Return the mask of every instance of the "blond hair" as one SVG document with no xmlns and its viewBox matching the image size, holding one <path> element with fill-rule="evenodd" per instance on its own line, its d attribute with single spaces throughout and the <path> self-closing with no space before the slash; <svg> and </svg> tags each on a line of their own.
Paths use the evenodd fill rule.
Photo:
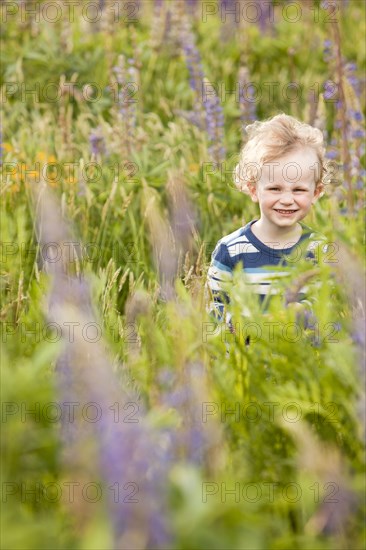
<svg viewBox="0 0 366 550">
<path fill-rule="evenodd" d="M 315 188 L 323 183 L 323 176 L 325 171 L 324 160 L 325 152 L 324 139 L 321 130 L 299 121 L 293 117 L 282 113 L 262 122 L 257 121 L 245 127 L 248 139 L 241 151 L 239 161 L 234 170 L 234 182 L 236 187 L 244 193 L 249 194 L 248 183 L 256 184 L 260 178 L 260 174 L 263 164 L 274 160 L 301 147 L 308 147 L 314 150 L 318 159 L 319 169 L 315 171 Z"/>
</svg>

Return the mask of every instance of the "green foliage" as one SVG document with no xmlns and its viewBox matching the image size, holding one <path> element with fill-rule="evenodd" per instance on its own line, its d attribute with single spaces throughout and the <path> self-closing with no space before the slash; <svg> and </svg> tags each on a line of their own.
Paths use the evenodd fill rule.
<svg viewBox="0 0 366 550">
<path fill-rule="evenodd" d="M 80 257 L 71 262 L 73 275 L 90 281 L 92 303 L 121 389 L 134 388 L 153 428 L 184 433 L 189 411 L 167 401 L 169 374 L 187 387 L 187 364 L 203 364 L 204 373 L 194 402 L 199 414 L 196 426 L 207 438 L 215 431 L 219 441 L 200 466 L 189 461 L 184 447 L 169 471 L 169 519 L 173 533 L 172 548 L 291 549 L 361 548 L 363 447 L 364 425 L 360 411 L 363 401 L 360 343 L 355 336 L 356 304 L 345 282 L 348 267 L 321 261 L 312 292 L 317 327 L 293 333 L 297 313 L 275 298 L 265 315 L 244 284 L 239 269 L 235 274 L 231 309 L 238 333 L 216 324 L 205 311 L 204 282 L 211 253 L 218 239 L 258 216 L 257 207 L 233 187 L 231 175 L 240 149 L 240 110 L 233 94 L 224 100 L 226 161 L 219 167 L 209 158 L 206 133 L 187 120 L 187 112 L 194 108 L 195 97 L 189 85 L 189 75 L 172 27 L 161 43 L 151 48 L 151 9 L 134 25 L 118 22 L 103 30 L 77 18 L 71 25 L 23 24 L 14 17 L 4 28 L 1 85 L 13 82 L 42 90 L 36 103 L 30 94 L 23 100 L 18 89 L 2 106 L 7 125 L 3 130 L 2 219 L 2 386 L 3 420 L 2 428 L 3 548 L 105 548 L 113 546 L 112 524 L 104 501 L 96 505 L 37 497 L 37 491 L 25 497 L 22 488 L 61 482 L 71 477 L 88 483 L 87 473 L 69 472 L 64 462 L 60 420 L 52 420 L 48 406 L 61 400 L 55 363 L 64 346 L 53 327 L 47 329 L 46 300 L 52 281 L 42 270 L 44 251 L 37 246 L 36 205 L 32 189 L 38 185 L 37 176 L 23 176 L 22 166 L 34 171 L 35 162 L 60 165 L 60 177 L 45 183 L 59 197 L 63 215 L 84 247 Z M 256 106 L 258 118 L 266 118 L 282 110 L 305 120 L 309 109 L 307 92 L 331 77 L 322 56 L 322 42 L 330 30 L 322 20 L 316 26 L 309 10 L 304 17 L 299 23 L 279 22 L 273 35 L 249 24 L 225 37 L 219 17 L 211 17 L 206 25 L 197 15 L 193 23 L 206 76 L 213 82 L 233 90 L 240 66 L 247 66 L 254 84 L 277 83 L 273 98 L 263 97 Z M 164 221 L 172 207 L 169 184 L 180 178 L 189 197 L 195 227 L 189 251 L 181 258 L 174 286 L 175 301 L 164 299 L 149 208 L 151 198 Z M 342 243 L 352 254 L 353 285 L 362 277 L 361 259 L 364 250 L 362 209 L 349 218 L 341 217 L 333 189 L 317 203 L 305 223 L 319 230 L 329 242 Z M 130 151 L 117 114 L 118 106 L 109 89 L 113 68 L 119 55 L 135 58 L 140 80 L 137 105 L 137 125 Z M 352 39 L 356 19 L 363 31 L 364 3 L 352 1 L 340 20 L 346 58 L 357 63 L 360 74 L 365 64 L 365 51 Z M 335 483 L 342 504 L 345 490 L 352 492 L 356 502 L 345 527 L 336 535 L 321 524 L 329 502 L 330 483 Z M 99 83 L 101 99 L 87 102 L 75 94 L 49 102 L 44 91 L 48 83 L 73 80 L 79 92 L 89 82 Z M 89 135 L 99 126 L 107 147 L 104 153 L 90 154 Z M 302 89 L 301 101 L 289 102 L 283 94 L 283 87 L 295 80 Z M 303 259 L 293 264 L 290 284 L 310 268 Z M 243 302 L 251 309 L 250 328 L 241 314 Z M 328 108 L 326 127 L 333 128 L 335 112 Z M 83 168 L 89 163 L 98 163 L 101 173 L 94 166 L 86 177 Z M 302 493 L 298 500 L 291 492 L 294 487 Z M 74 174 L 64 167 L 74 162 Z M 250 333 L 252 343 L 246 347 L 245 338 Z"/>
</svg>

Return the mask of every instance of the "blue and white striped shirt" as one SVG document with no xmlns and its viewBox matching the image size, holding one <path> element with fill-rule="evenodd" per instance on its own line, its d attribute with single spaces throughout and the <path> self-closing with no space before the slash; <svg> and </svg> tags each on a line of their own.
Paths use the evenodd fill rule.
<svg viewBox="0 0 366 550">
<path fill-rule="evenodd" d="M 228 294 L 223 288 L 223 283 L 231 283 L 233 270 L 238 263 L 242 262 L 246 282 L 254 293 L 258 294 L 261 304 L 268 294 L 274 294 L 280 292 L 273 282 L 273 278 L 288 276 L 286 256 L 295 253 L 299 260 L 302 254 L 314 264 L 316 260 L 314 253 L 315 248 L 320 245 L 324 245 L 325 237 L 318 233 L 313 232 L 311 228 L 300 222 L 303 231 L 299 241 L 288 248 L 278 249 L 271 247 L 274 243 L 264 243 L 255 236 L 250 228 L 256 219 L 249 222 L 243 227 L 226 236 L 219 240 L 212 254 L 211 263 L 208 271 L 206 286 L 208 310 L 218 321 L 222 321 L 226 304 L 230 302 Z M 306 293 L 309 288 L 305 286 L 300 289 L 298 297 L 299 302 L 311 304 Z M 243 316 L 251 315 L 243 306 Z M 278 268 L 282 266 L 286 268 L 282 271 Z M 323 247 L 324 252 L 327 246 Z"/>
</svg>

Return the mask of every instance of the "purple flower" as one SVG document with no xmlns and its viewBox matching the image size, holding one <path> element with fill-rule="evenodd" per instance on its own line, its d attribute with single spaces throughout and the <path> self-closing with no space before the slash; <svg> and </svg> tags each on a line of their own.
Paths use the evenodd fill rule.
<svg viewBox="0 0 366 550">
<path fill-rule="evenodd" d="M 259 0 L 258 5 L 259 3 L 259 10 L 260 15 L 258 23 L 261 31 L 264 32 L 271 26 L 273 25 L 273 21 L 270 18 L 271 11 L 271 7 L 270 3 L 265 0 Z"/>
<path fill-rule="evenodd" d="M 194 14 L 197 8 L 198 0 L 186 0 L 186 4 L 188 9 L 188 11 L 191 15 L 195 15 Z"/>
<path fill-rule="evenodd" d="M 352 71 L 352 72 L 357 70 L 357 66 L 356 63 L 352 62 L 347 62 L 349 63 L 346 63 L 344 68 L 348 71 Z"/>
<path fill-rule="evenodd" d="M 361 112 L 356 110 L 350 109 L 349 111 L 353 119 L 357 121 L 361 121 L 363 120 L 363 116 Z"/>
<path fill-rule="evenodd" d="M 334 52 L 332 40 L 326 39 L 323 44 L 324 47 L 323 52 L 323 58 L 326 63 L 330 62 L 334 60 Z"/>
<path fill-rule="evenodd" d="M 217 430 L 211 431 L 208 425 L 202 424 L 202 396 L 201 392 L 205 390 L 205 374 L 203 366 L 199 363 L 188 363 L 184 368 L 183 380 L 175 375 L 173 384 L 163 395 L 162 400 L 163 404 L 170 407 L 173 405 L 184 420 L 179 429 L 171 433 L 171 449 L 174 449 L 175 453 L 171 458 L 176 461 L 177 458 L 183 456 L 183 460 L 187 461 L 202 467 L 209 452 L 217 443 Z"/>
<path fill-rule="evenodd" d="M 160 9 L 162 7 L 164 0 L 154 0 L 155 4 L 156 7 Z"/>
<path fill-rule="evenodd" d="M 195 92 L 196 96 L 202 94 L 200 106 L 197 100 L 194 107 L 195 111 L 195 119 L 198 127 L 202 127 L 202 121 L 204 121 L 209 141 L 209 153 L 215 160 L 220 161 L 224 158 L 225 151 L 223 146 L 224 136 L 223 125 L 224 127 L 224 117 L 222 107 L 213 85 L 208 92 L 204 78 L 204 73 L 202 65 L 201 56 L 197 48 L 193 32 L 187 20 L 182 34 L 181 45 L 185 58 L 190 77 L 189 81 L 191 89 Z"/>
<path fill-rule="evenodd" d="M 204 104 L 206 112 L 206 127 L 209 140 L 209 151 L 211 155 L 215 160 L 220 161 L 224 158 L 225 150 L 223 146 L 224 132 L 223 134 L 224 119 L 222 107 L 219 99 L 215 91 L 214 94 L 206 97 L 204 101 Z"/>
<path fill-rule="evenodd" d="M 201 88 L 201 86 L 204 74 L 202 66 L 201 58 L 200 54 L 193 43 L 189 44 L 185 43 L 183 46 L 183 50 L 185 54 L 187 67 L 190 75 L 190 86 L 194 91 L 198 92 Z"/>
<path fill-rule="evenodd" d="M 97 130 L 93 130 L 90 134 L 89 139 L 91 151 L 92 154 L 96 156 L 100 154 L 101 155 L 105 153 L 105 145 L 104 138 L 100 133 L 100 129 L 98 128 Z"/>
<path fill-rule="evenodd" d="M 349 83 L 356 89 L 359 83 L 358 77 L 351 75 L 347 77 Z"/>
<path fill-rule="evenodd" d="M 149 548 L 171 547 L 166 492 L 168 482 L 167 478 L 172 454 L 171 441 L 167 434 L 149 425 L 144 409 L 136 394 L 126 390 L 131 385 L 129 380 L 117 379 L 104 346 L 98 342 L 87 340 L 79 327 L 70 333 L 67 329 L 63 330 L 63 352 L 56 365 L 56 372 L 60 403 L 65 413 L 61 417 L 62 429 L 63 458 L 69 471 L 81 472 L 81 468 L 101 478 L 105 486 L 105 493 L 108 497 L 111 521 L 115 539 L 113 548 L 130 548 L 135 541 L 133 533 L 143 529 Z M 93 311 L 90 288 L 86 280 L 80 280 L 64 273 L 68 258 L 66 254 L 62 262 L 48 262 L 53 276 L 53 282 L 49 294 L 47 318 L 61 328 L 71 323 L 74 328 L 97 323 Z M 41 246 L 51 243 L 64 243 L 74 239 L 61 216 L 60 208 L 45 189 L 37 205 L 39 242 Z M 93 422 L 87 421 L 91 415 L 84 413 L 83 404 L 93 404 Z M 70 413 L 70 408 L 65 405 L 76 404 L 76 413 Z M 132 491 L 137 495 L 135 501 L 128 498 Z M 119 545 L 122 535 L 123 546 Z"/>
<path fill-rule="evenodd" d="M 121 122 L 124 129 L 122 133 L 123 138 L 123 142 L 122 142 L 125 152 L 129 153 L 135 141 L 135 130 L 137 123 L 137 99 L 135 99 L 135 95 L 131 96 L 131 92 L 138 90 L 138 84 L 139 78 L 138 71 L 133 58 L 129 58 L 128 61 L 129 66 L 126 70 L 124 55 L 120 55 L 118 59 L 118 65 L 112 68 L 115 75 L 119 88 L 117 96 L 117 101 L 119 116 Z"/>
<path fill-rule="evenodd" d="M 256 108 L 256 99 L 254 96 L 255 87 L 249 82 L 249 70 L 245 67 L 241 67 L 239 70 L 239 74 L 238 76 L 240 93 L 239 98 L 240 118 L 242 126 L 242 134 L 244 139 L 245 130 L 245 126 L 257 119 Z"/>
<path fill-rule="evenodd" d="M 334 99 L 335 86 L 333 81 L 328 80 L 323 84 L 324 91 L 323 96 L 324 94 L 324 99 L 328 100 L 329 99 Z"/>
<path fill-rule="evenodd" d="M 365 131 L 362 129 L 353 130 L 351 134 L 353 138 L 355 138 L 359 139 L 365 137 Z"/>
<path fill-rule="evenodd" d="M 344 65 L 344 68 L 348 82 L 350 83 L 353 88 L 355 92 L 357 97 L 359 97 L 361 93 L 361 87 L 359 79 L 355 73 L 357 69 L 357 65 L 355 63 L 349 62 Z"/>
</svg>

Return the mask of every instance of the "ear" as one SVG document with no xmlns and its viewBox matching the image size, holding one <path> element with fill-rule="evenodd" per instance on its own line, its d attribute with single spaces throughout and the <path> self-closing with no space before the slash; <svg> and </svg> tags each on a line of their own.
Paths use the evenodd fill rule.
<svg viewBox="0 0 366 550">
<path fill-rule="evenodd" d="M 321 183 L 315 188 L 314 195 L 311 202 L 312 202 L 313 205 L 324 193 L 324 184 Z"/>
<path fill-rule="evenodd" d="M 251 198 L 253 202 L 258 202 L 257 189 L 257 187 L 255 183 L 251 182 L 247 182 L 247 187 Z"/>
</svg>

